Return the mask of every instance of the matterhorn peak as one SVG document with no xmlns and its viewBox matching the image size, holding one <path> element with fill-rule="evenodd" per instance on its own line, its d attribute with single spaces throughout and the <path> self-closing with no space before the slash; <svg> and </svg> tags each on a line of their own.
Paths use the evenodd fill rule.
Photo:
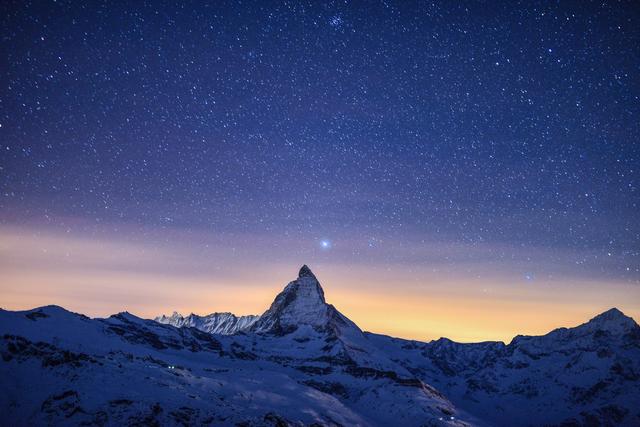
<svg viewBox="0 0 640 427">
<path fill-rule="evenodd" d="M 288 285 L 283 292 L 290 288 L 290 291 L 294 292 L 298 295 L 303 298 L 314 300 L 318 303 L 326 304 L 324 292 L 318 280 L 309 267 L 305 264 L 300 268 L 297 279 Z"/>
<path fill-rule="evenodd" d="M 253 330 L 260 332 L 272 332 L 283 334 L 296 329 L 303 324 L 314 327 L 325 327 L 336 309 L 326 303 L 323 289 L 313 272 L 307 265 L 303 265 L 299 271 L 297 279 L 291 282 L 278 294 L 270 307 L 253 326 Z"/>
<path fill-rule="evenodd" d="M 298 278 L 307 277 L 312 277 L 312 278 L 317 280 L 315 276 L 309 267 L 305 264 L 300 269 L 298 274 Z"/>
</svg>

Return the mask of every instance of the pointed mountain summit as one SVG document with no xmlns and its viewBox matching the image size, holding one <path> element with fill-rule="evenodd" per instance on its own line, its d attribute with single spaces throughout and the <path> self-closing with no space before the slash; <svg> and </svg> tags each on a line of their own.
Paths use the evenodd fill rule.
<svg viewBox="0 0 640 427">
<path fill-rule="evenodd" d="M 633 319 L 627 316 L 620 310 L 615 307 L 601 313 L 590 320 L 590 322 L 599 322 L 620 321 L 626 321 L 630 320 L 633 321 Z"/>
<path fill-rule="evenodd" d="M 307 265 L 303 265 L 299 271 L 298 278 L 287 285 L 281 293 L 277 295 L 270 307 L 251 328 L 252 331 L 264 333 L 273 333 L 277 335 L 284 335 L 294 331 L 304 324 L 318 330 L 335 327 L 340 324 L 349 324 L 358 327 L 340 313 L 331 305 L 326 303 L 324 292 L 317 278 Z"/>
<path fill-rule="evenodd" d="M 305 277 L 312 277 L 312 278 L 317 280 L 315 276 L 309 267 L 305 264 L 300 269 L 298 274 L 298 278 Z"/>
<path fill-rule="evenodd" d="M 614 307 L 598 315 L 579 327 L 592 329 L 603 330 L 615 333 L 622 333 L 640 328 L 633 318 L 627 316 L 620 310 Z"/>
</svg>

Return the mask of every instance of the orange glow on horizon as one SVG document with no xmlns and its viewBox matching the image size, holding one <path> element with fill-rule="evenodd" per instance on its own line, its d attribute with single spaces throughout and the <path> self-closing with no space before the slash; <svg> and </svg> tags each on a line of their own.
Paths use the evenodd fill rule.
<svg viewBox="0 0 640 427">
<path fill-rule="evenodd" d="M 5 309 L 20 310 L 52 304 L 95 317 L 104 317 L 124 310 L 146 318 L 173 312 L 205 314 L 227 310 L 236 314 L 259 314 L 268 308 L 274 297 L 296 274 L 301 262 L 276 263 L 268 259 L 257 259 L 248 270 L 242 262 L 245 256 L 232 258 L 227 248 L 220 248 L 212 255 L 187 250 L 188 245 L 153 246 L 113 240 L 80 238 L 52 233 L 34 233 L 25 229 L 0 227 L 0 306 Z M 614 305 L 637 320 L 640 313 L 640 289 L 630 284 L 569 279 L 541 280 L 532 285 L 514 284 L 508 272 L 491 272 L 481 278 L 417 267 L 362 264 L 350 265 L 324 261 L 311 265 L 324 288 L 327 300 L 364 330 L 399 337 L 424 341 L 444 337 L 463 342 L 498 340 L 508 342 L 517 334 L 543 334 L 558 327 L 578 325 Z"/>
</svg>

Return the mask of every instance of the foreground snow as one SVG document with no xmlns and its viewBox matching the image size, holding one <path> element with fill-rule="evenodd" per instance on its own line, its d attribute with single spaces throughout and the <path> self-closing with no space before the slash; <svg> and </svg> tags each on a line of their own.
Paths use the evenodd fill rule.
<svg viewBox="0 0 640 427">
<path fill-rule="evenodd" d="M 0 398 L 0 425 L 342 425 L 346 426 L 503 425 L 640 425 L 640 326 L 615 308 L 574 329 L 559 329 L 541 337 L 517 337 L 508 345 L 501 343 L 460 344 L 445 339 L 424 343 L 365 333 L 326 301 L 323 290 L 312 272 L 305 266 L 262 316 L 237 317 L 229 313 L 183 317 L 176 314 L 156 319 L 164 324 L 123 313 L 104 319 L 93 319 L 53 306 L 22 312 L 0 311 L 0 374 L 4 388 Z"/>
</svg>

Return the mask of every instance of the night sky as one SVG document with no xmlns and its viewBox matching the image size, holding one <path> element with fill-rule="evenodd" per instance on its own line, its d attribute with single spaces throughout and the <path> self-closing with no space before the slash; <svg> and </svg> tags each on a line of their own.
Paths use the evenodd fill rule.
<svg viewBox="0 0 640 427">
<path fill-rule="evenodd" d="M 55 303 L 96 316 L 127 309 L 148 316 L 177 309 L 205 313 L 212 311 L 261 312 L 302 263 L 308 263 L 323 283 L 327 298 L 366 329 L 418 338 L 507 339 L 517 332 L 537 332 L 582 320 L 614 305 L 638 319 L 640 305 L 640 5 L 635 1 L 609 2 L 266 2 L 131 2 L 5 1 L 1 2 L 0 173 L 0 306 L 15 309 Z"/>
</svg>

